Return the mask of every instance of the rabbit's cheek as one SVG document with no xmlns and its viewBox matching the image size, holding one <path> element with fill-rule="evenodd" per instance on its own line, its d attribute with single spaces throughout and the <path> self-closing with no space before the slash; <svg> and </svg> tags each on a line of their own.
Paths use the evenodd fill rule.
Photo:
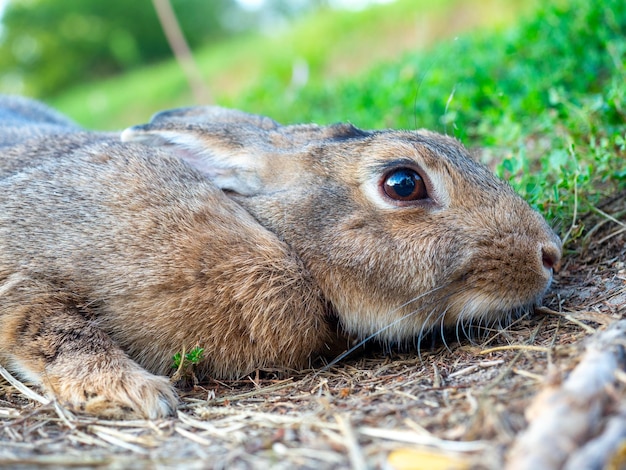
<svg viewBox="0 0 626 470">
<path fill-rule="evenodd" d="M 324 274 L 316 276 L 324 292 L 334 306 L 346 331 L 361 337 L 377 334 L 380 339 L 392 341 L 407 339 L 421 334 L 446 315 L 446 303 L 449 296 L 447 273 L 456 271 L 462 258 L 459 254 L 462 247 L 461 241 L 454 238 L 435 238 L 427 228 L 412 237 L 371 237 L 368 230 L 360 231 L 361 239 L 356 232 L 349 238 L 333 240 L 335 249 L 340 246 L 341 257 L 334 258 L 331 266 L 328 258 L 317 266 L 312 266 L 312 271 Z M 375 250 L 363 253 L 362 246 L 376 246 Z M 442 260 L 442 252 L 450 257 L 449 261 Z"/>
</svg>

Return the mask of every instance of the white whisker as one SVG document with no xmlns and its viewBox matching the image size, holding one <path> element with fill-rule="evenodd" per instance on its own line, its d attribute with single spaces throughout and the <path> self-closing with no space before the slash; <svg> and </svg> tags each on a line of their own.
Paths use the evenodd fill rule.
<svg viewBox="0 0 626 470">
<path fill-rule="evenodd" d="M 417 313 L 419 311 L 415 310 L 398 318 L 384 327 L 371 334 L 343 353 L 338 356 L 321 369 L 320 372 L 325 371 L 342 360 L 353 352 L 381 334 L 394 326 Z M 448 284 L 444 284 L 444 285 L 436 287 L 402 304 L 390 312 L 392 314 L 421 299 L 448 286 Z"/>
<path fill-rule="evenodd" d="M 492 300 L 482 298 L 476 293 L 477 285 L 459 284 L 452 281 L 432 289 L 400 305 L 391 311 L 391 315 L 416 302 L 423 301 L 430 296 L 425 303 L 396 319 L 369 335 L 347 350 L 336 357 L 321 369 L 320 373 L 327 370 L 372 340 L 380 336 L 385 332 L 411 317 L 429 311 L 422 320 L 413 344 L 417 351 L 418 357 L 422 360 L 421 352 L 423 339 L 432 332 L 434 327 L 438 326 L 439 335 L 446 349 L 452 351 L 447 339 L 446 320 L 451 311 L 457 310 L 454 326 L 454 336 L 457 342 L 461 342 L 463 338 L 468 339 L 471 344 L 476 345 L 478 340 L 485 342 L 497 326 L 495 336 L 507 326 L 512 324 L 514 318 L 518 319 L 529 312 L 529 306 L 519 306 L 508 310 L 504 310 L 498 315 L 494 315 L 496 311 Z M 392 342 L 386 341 L 384 345 L 386 351 L 390 352 L 394 346 L 408 345 L 408 343 Z M 454 285 L 454 290 L 449 289 Z M 462 301 L 463 305 L 457 305 Z"/>
</svg>

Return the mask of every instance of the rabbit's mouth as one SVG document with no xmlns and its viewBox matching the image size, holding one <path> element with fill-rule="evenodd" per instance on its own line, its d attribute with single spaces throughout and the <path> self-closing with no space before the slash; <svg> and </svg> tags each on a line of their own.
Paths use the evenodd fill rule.
<svg viewBox="0 0 626 470">
<path fill-rule="evenodd" d="M 447 314 L 442 317 L 442 322 L 448 326 L 461 323 L 466 324 L 508 324 L 510 320 L 532 311 L 535 306 L 540 305 L 543 297 L 548 290 L 553 280 L 553 265 L 523 269 L 499 265 L 484 258 L 480 261 L 470 260 L 467 265 L 472 267 L 465 269 L 464 273 L 451 282 L 442 294 L 441 303 L 446 305 Z"/>
</svg>

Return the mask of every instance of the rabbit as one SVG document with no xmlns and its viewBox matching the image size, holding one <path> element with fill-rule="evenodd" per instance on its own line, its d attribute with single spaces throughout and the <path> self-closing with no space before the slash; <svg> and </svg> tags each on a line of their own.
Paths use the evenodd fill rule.
<svg viewBox="0 0 626 470">
<path fill-rule="evenodd" d="M 263 367 L 304 368 L 315 355 L 325 355 L 344 337 L 364 338 L 373 335 L 391 344 L 408 343 L 431 329 L 473 322 L 500 322 L 537 304 L 548 288 L 561 256 L 560 241 L 544 220 L 506 184 L 474 160 L 457 140 L 427 131 L 363 131 L 349 124 L 283 126 L 268 118 L 217 107 L 196 107 L 160 112 L 150 122 L 113 135 L 66 128 L 61 134 L 29 139 L 1 151 L 1 158 L 22 159 L 30 164 L 1 174 L 0 202 L 0 363 L 43 388 L 47 394 L 77 411 L 112 418 L 158 418 L 176 413 L 176 392 L 165 376 L 171 371 L 172 354 L 198 345 L 206 351 L 195 372 L 199 379 L 238 377 Z M 34 117 L 32 127 L 43 125 Z"/>
<path fill-rule="evenodd" d="M 68 136 L 68 145 L 75 146 L 83 142 L 92 142 L 99 138 L 117 139 L 119 133 L 87 132 L 70 119 L 56 111 L 39 102 L 18 96 L 0 95 L 0 149 L 2 153 L 0 160 L 0 178 L 30 166 L 34 163 L 39 164 L 45 158 L 54 158 L 57 152 L 55 148 L 61 145 L 64 135 Z M 56 146 L 51 146 L 47 136 L 54 136 Z M 28 148 L 22 149 L 22 143 L 27 143 Z"/>
<path fill-rule="evenodd" d="M 9 146 L 24 140 L 25 134 L 25 129 L 29 129 L 29 137 L 43 136 L 51 134 L 57 134 L 80 131 L 80 127 L 70 119 L 41 103 L 17 96 L 1 95 L 0 126 L 3 130 L 0 134 L 0 147 Z M 38 126 L 32 126 L 32 122 L 37 122 Z"/>
</svg>

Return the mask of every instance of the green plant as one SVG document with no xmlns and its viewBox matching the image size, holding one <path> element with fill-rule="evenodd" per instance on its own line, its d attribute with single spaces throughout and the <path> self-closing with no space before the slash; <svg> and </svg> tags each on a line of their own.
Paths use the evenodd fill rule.
<svg viewBox="0 0 626 470">
<path fill-rule="evenodd" d="M 352 43 L 376 30 L 385 15 L 409 17 L 413 3 L 407 1 L 379 7 L 375 15 L 361 15 L 360 25 L 350 23 L 358 16 L 328 15 L 314 18 L 308 28 L 305 23 L 277 39 L 242 38 L 219 50 L 205 51 L 198 56 L 201 68 L 215 70 L 228 64 L 260 62 L 266 67 L 244 87 L 245 91 L 220 98 L 220 104 L 268 115 L 284 123 L 313 121 L 323 124 L 347 120 L 362 128 L 427 128 L 453 135 L 471 148 L 480 150 L 481 157 L 557 227 L 562 236 L 571 239 L 584 231 L 584 214 L 594 210 L 603 198 L 626 188 L 626 64 L 626 11 L 621 0 L 606 0 L 602 2 L 550 0 L 508 29 L 481 31 L 441 43 L 426 51 L 415 51 L 394 62 L 379 63 L 370 70 L 347 78 L 329 80 L 316 68 L 309 83 L 301 89 L 289 88 L 289 73 L 297 44 L 309 45 L 300 50 L 310 64 L 330 66 L 320 54 L 331 55 L 330 46 L 314 51 L 309 36 L 326 24 L 330 30 L 349 31 Z M 155 110 L 190 103 L 183 81 L 172 63 L 137 75 L 79 90 L 56 104 L 82 110 L 86 120 L 97 115 L 85 105 L 101 92 L 116 116 L 117 126 L 144 121 Z M 239 55 L 238 50 L 245 50 L 248 56 Z M 332 48 L 348 47 L 343 43 Z"/>
<path fill-rule="evenodd" d="M 196 346 L 189 353 L 180 352 L 177 353 L 172 357 L 173 363 L 172 367 L 176 369 L 195 366 L 203 359 L 204 352 L 204 348 Z"/>
<path fill-rule="evenodd" d="M 204 348 L 196 346 L 187 353 L 183 350 L 173 355 L 172 360 L 172 368 L 176 369 L 171 380 L 181 386 L 190 385 L 195 385 L 197 381 L 195 374 L 195 367 L 204 359 Z"/>
</svg>

